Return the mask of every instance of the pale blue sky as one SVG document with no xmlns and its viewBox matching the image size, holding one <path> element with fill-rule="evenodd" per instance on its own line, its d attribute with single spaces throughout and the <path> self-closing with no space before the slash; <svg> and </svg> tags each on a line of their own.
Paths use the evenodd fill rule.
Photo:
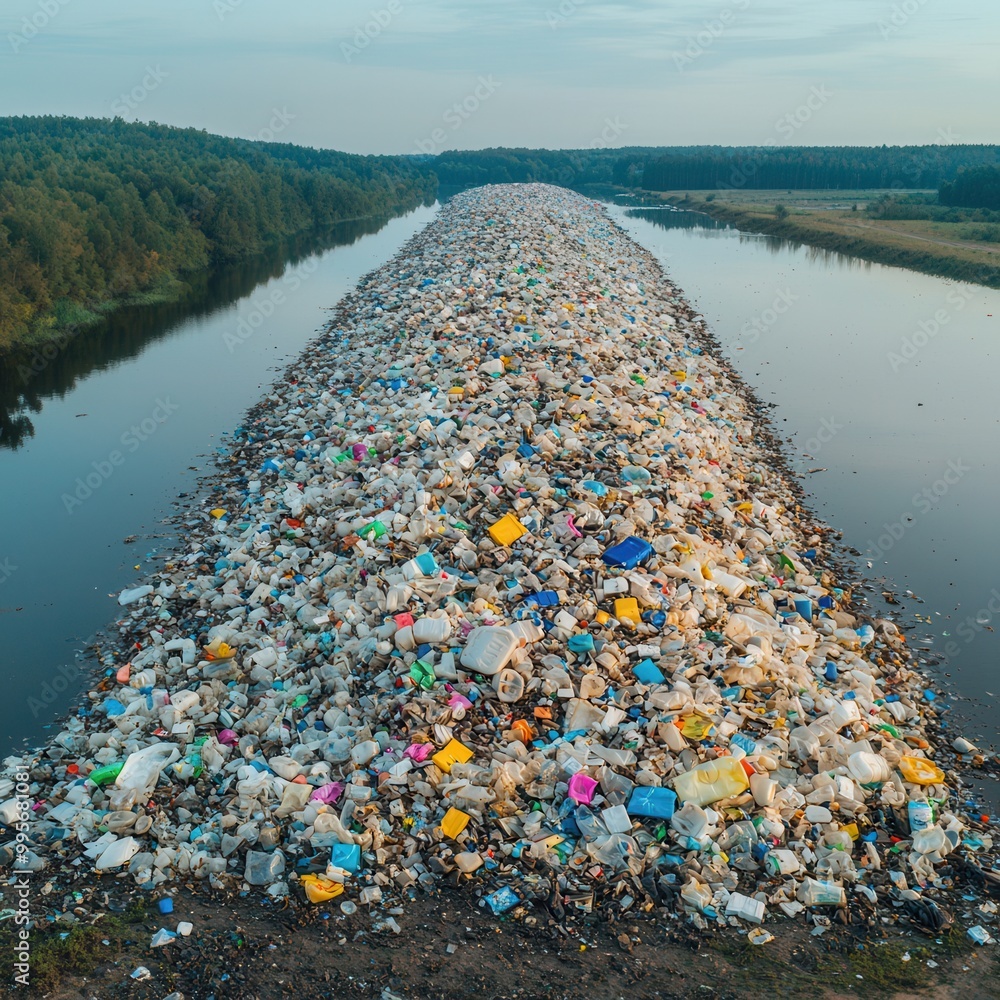
<svg viewBox="0 0 1000 1000">
<path fill-rule="evenodd" d="M 501 145 L 584 147 L 594 145 L 927 143 L 945 141 L 999 143 L 1000 7 L 995 0 L 712 0 L 708 2 L 548 0 L 196 0 L 4 0 L 0 17 L 0 114 L 43 113 L 128 117 L 359 152 L 406 152 Z"/>
</svg>

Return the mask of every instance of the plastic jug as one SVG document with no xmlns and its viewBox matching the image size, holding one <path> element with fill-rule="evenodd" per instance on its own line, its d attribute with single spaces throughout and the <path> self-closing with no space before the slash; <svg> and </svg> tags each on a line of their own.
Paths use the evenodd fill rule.
<svg viewBox="0 0 1000 1000">
<path fill-rule="evenodd" d="M 497 693 L 498 699 L 504 703 L 515 703 L 523 697 L 525 689 L 525 682 L 523 677 L 518 671 L 511 668 L 505 668 L 498 673 L 494 675 L 493 686 Z"/>
<path fill-rule="evenodd" d="M 124 763 L 115 781 L 117 788 L 131 791 L 138 797 L 145 796 L 153 790 L 164 767 L 178 759 L 180 755 L 178 747 L 172 744 L 159 743 L 150 745 L 130 755 Z"/>
<path fill-rule="evenodd" d="M 131 837 L 118 839 L 108 845 L 97 860 L 95 867 L 101 871 L 117 868 L 131 860 L 140 850 L 140 842 Z"/>
<path fill-rule="evenodd" d="M 860 751 L 848 756 L 848 769 L 854 779 L 863 785 L 891 780 L 892 770 L 888 762 L 881 756 L 872 752 Z"/>
<path fill-rule="evenodd" d="M 680 799 L 685 803 L 690 802 L 702 806 L 744 792 L 749 786 L 749 777 L 739 761 L 731 757 L 724 757 L 713 761 L 708 761 L 698 765 L 689 771 L 679 775 L 674 780 L 674 787 Z"/>
<path fill-rule="evenodd" d="M 797 900 L 807 906 L 834 906 L 841 907 L 846 905 L 846 894 L 843 888 L 831 882 L 819 881 L 807 876 L 797 889 L 796 896 Z"/>
<path fill-rule="evenodd" d="M 633 789 L 627 807 L 629 815 L 662 819 L 667 820 L 673 816 L 676 808 L 677 796 L 673 790 L 667 788 L 639 786 Z"/>
<path fill-rule="evenodd" d="M 500 626 L 482 626 L 472 630 L 460 659 L 461 665 L 468 670 L 486 675 L 496 674 L 506 665 L 519 645 L 517 637 L 507 628 Z"/>
<path fill-rule="evenodd" d="M 780 876 L 794 874 L 801 870 L 801 864 L 796 854 L 790 850 L 781 849 L 768 851 L 763 860 L 765 869 L 771 876 Z"/>
<path fill-rule="evenodd" d="M 678 810 L 674 813 L 671 819 L 671 827 L 681 835 L 699 842 L 708 830 L 709 824 L 708 816 L 702 808 L 693 802 L 687 802 Z"/>
<path fill-rule="evenodd" d="M 451 632 L 451 624 L 447 618 L 432 617 L 428 616 L 416 620 L 412 627 L 412 635 L 417 644 L 429 643 L 435 645 L 444 642 L 449 636 Z"/>
</svg>

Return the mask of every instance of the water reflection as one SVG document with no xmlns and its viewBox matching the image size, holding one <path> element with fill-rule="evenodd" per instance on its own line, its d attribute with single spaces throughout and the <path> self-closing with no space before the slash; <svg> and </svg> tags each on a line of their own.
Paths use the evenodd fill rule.
<svg viewBox="0 0 1000 1000">
<path fill-rule="evenodd" d="M 714 231 L 722 232 L 728 231 L 733 234 L 737 232 L 733 227 L 704 213 L 664 206 L 658 207 L 629 208 L 626 213 L 630 217 L 644 220 L 664 229 L 693 229 L 704 230 L 708 236 Z"/>
<path fill-rule="evenodd" d="M 131 307 L 120 310 L 94 326 L 66 332 L 49 344 L 0 354 L 0 448 L 17 450 L 36 433 L 30 414 L 40 413 L 46 399 L 65 396 L 80 380 L 96 370 L 104 370 L 142 353 L 149 344 L 181 331 L 185 319 L 209 316 L 251 293 L 258 285 L 280 276 L 286 269 L 313 255 L 338 246 L 345 246 L 382 229 L 390 217 L 374 217 L 342 223 L 321 233 L 311 233 L 277 243 L 262 254 L 236 264 L 190 276 L 179 299 L 170 303 Z"/>
<path fill-rule="evenodd" d="M 625 210 L 626 217 L 643 220 L 665 230 L 695 230 L 699 236 L 709 239 L 721 238 L 737 240 L 739 244 L 761 246 L 774 256 L 803 253 L 810 263 L 849 270 L 870 271 L 874 262 L 832 250 L 803 243 L 778 236 L 742 231 L 728 223 L 716 219 L 704 213 L 670 206 L 654 207 L 632 207 Z"/>
</svg>

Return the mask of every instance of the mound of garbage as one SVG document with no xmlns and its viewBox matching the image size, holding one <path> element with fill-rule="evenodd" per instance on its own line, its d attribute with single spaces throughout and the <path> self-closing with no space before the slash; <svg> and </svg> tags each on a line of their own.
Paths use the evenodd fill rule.
<svg viewBox="0 0 1000 1000">
<path fill-rule="evenodd" d="M 697 923 L 774 924 L 801 914 L 822 928 L 838 913 L 896 920 L 902 913 L 936 932 L 953 919 L 941 903 L 966 865 L 992 880 L 992 836 L 954 771 L 978 752 L 970 743 L 938 739 L 933 689 L 911 668 L 905 638 L 889 620 L 864 621 L 834 576 L 831 532 L 803 511 L 769 447 L 760 417 L 725 364 L 712 357 L 703 325 L 649 255 L 583 196 L 545 185 L 485 187 L 459 195 L 396 258 L 363 280 L 331 323 L 237 431 L 206 508 L 185 528 L 189 545 L 157 576 L 122 594 L 121 642 L 79 710 L 41 750 L 5 760 L 0 819 L 12 830 L 1 860 L 89 903 L 112 876 L 162 897 L 179 880 L 372 907 L 379 913 L 446 878 L 471 883 L 496 914 L 541 899 L 553 914 L 663 907 Z"/>
</svg>

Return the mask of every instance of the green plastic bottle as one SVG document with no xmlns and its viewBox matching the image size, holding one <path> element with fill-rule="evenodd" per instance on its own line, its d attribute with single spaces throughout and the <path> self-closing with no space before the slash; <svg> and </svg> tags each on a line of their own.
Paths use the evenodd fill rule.
<svg viewBox="0 0 1000 1000">
<path fill-rule="evenodd" d="M 99 787 L 101 787 L 114 781 L 118 776 L 124 765 L 124 760 L 93 769 L 87 777 Z"/>
</svg>

